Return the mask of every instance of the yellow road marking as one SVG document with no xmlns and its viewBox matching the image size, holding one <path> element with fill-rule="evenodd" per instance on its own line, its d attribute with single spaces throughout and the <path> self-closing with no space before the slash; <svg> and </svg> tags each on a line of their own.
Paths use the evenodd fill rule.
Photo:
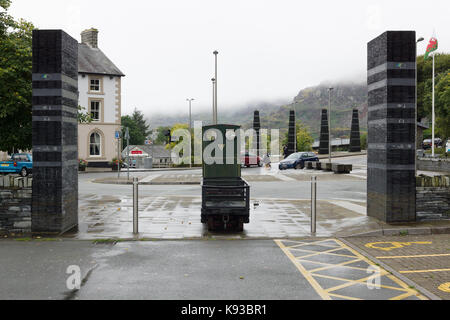
<svg viewBox="0 0 450 320">
<path fill-rule="evenodd" d="M 322 299 L 327 300 L 331 300 L 331 298 L 321 287 L 317 282 L 306 269 L 302 266 L 284 245 L 281 240 L 275 240 L 276 243 L 294 264 L 297 268 L 308 281 L 311 285 L 322 298 Z"/>
<path fill-rule="evenodd" d="M 321 252 L 316 252 L 312 254 L 296 257 L 296 258 L 300 259 L 304 258 L 308 258 L 310 257 L 319 255 L 324 254 L 336 256 L 340 256 L 345 257 L 354 258 L 354 256 L 347 255 L 341 254 L 336 254 L 332 252 L 334 251 L 338 251 L 344 249 L 342 248 L 336 248 L 334 249 Z M 312 251 L 300 249 L 294 249 L 292 250 L 296 250 L 308 252 L 314 252 Z"/>
<path fill-rule="evenodd" d="M 421 270 L 413 270 L 399 271 L 399 272 L 404 274 L 409 273 L 419 273 L 436 272 L 441 272 L 450 271 L 450 268 L 446 268 L 448 269 L 437 269 Z"/>
<path fill-rule="evenodd" d="M 415 295 L 415 293 L 413 292 L 407 292 L 405 293 L 400 295 L 389 299 L 390 300 L 402 300 L 411 296 Z"/>
<path fill-rule="evenodd" d="M 401 256 L 387 256 L 375 257 L 378 259 L 395 259 L 410 258 L 414 258 L 431 257 L 449 256 L 450 256 L 450 254 L 431 254 L 427 255 L 419 255 Z"/>
<path fill-rule="evenodd" d="M 360 259 L 357 259 L 353 260 L 337 264 L 331 264 L 321 263 L 326 266 L 311 270 L 308 272 L 314 273 L 320 271 L 327 270 L 336 267 L 343 267 L 351 269 L 366 271 L 367 269 L 368 268 L 364 268 L 348 266 L 346 265 L 349 264 L 360 261 Z M 310 260 L 306 260 L 304 261 L 308 261 Z M 315 261 L 311 261 L 309 262 L 313 262 Z"/>
<path fill-rule="evenodd" d="M 366 262 L 371 265 L 374 265 L 374 263 L 349 246 L 347 246 L 341 241 L 337 239 L 336 238 L 336 242 L 344 246 L 350 251 L 362 260 Z M 409 287 L 402 281 L 396 277 L 392 275 L 387 275 L 387 277 L 396 283 L 400 286 L 410 291 Z M 426 300 L 428 299 L 424 296 L 420 294 L 416 296 L 422 300 Z M 382 269 L 381 268 L 382 273 L 387 271 Z"/>
<path fill-rule="evenodd" d="M 332 293 L 328 294 L 331 296 L 332 296 L 345 299 L 350 300 L 361 300 L 363 299 L 351 297 L 336 294 Z"/>
<path fill-rule="evenodd" d="M 303 245 L 314 245 L 317 243 L 311 242 L 288 247 L 283 244 L 283 240 L 274 240 L 277 244 L 288 257 L 321 297 L 328 300 L 332 299 L 332 297 L 337 297 L 347 299 L 361 300 L 362 299 L 331 293 L 334 291 L 357 284 L 366 284 L 367 280 L 374 277 L 374 275 L 370 275 L 361 279 L 355 280 L 336 277 L 314 273 L 320 271 L 330 269 L 341 266 L 342 267 L 360 270 L 367 270 L 363 268 L 345 266 L 358 261 L 363 261 L 372 266 L 375 264 L 369 260 L 358 252 L 345 244 L 341 241 L 336 239 L 331 239 L 341 247 L 325 251 L 307 255 L 302 257 L 295 257 L 291 251 L 302 251 L 311 252 L 311 250 L 297 248 Z M 422 296 L 415 290 L 410 288 L 403 282 L 387 272 L 387 271 L 380 268 L 379 276 L 386 276 L 398 285 L 400 287 L 394 287 L 380 284 L 380 288 L 396 290 L 404 293 L 391 299 L 403 299 L 415 295 L 422 300 L 426 300 L 426 297 Z M 350 257 L 354 259 L 336 264 L 325 263 L 308 260 L 303 258 L 320 255 L 321 254 Z M 315 277 L 325 278 L 347 282 L 345 283 L 325 290 L 321 286 L 315 279 Z M 309 271 L 302 265 L 302 262 L 309 262 L 324 265 L 324 267 L 319 268 Z M 345 249 L 352 253 L 354 256 L 337 254 L 331 252 Z M 321 242 L 330 241 L 330 239 L 319 241 Z"/>
<path fill-rule="evenodd" d="M 438 289 L 444 292 L 446 292 L 450 293 L 450 282 L 446 283 L 445 283 L 439 286 Z"/>
<path fill-rule="evenodd" d="M 410 246 L 413 244 L 432 244 L 432 242 L 402 242 L 393 241 L 389 242 L 379 242 L 367 243 L 364 247 L 371 248 L 386 251 L 390 251 L 394 249 L 397 249 L 402 248 L 405 246 Z M 385 244 L 392 245 L 389 247 L 380 247 L 376 245 L 382 245 Z"/>
</svg>

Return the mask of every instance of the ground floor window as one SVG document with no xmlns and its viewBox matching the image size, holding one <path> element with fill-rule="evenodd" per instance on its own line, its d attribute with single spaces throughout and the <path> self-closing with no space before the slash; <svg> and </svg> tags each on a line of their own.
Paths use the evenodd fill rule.
<svg viewBox="0 0 450 320">
<path fill-rule="evenodd" d="M 101 156 L 101 137 L 99 133 L 95 132 L 91 134 L 90 139 L 90 156 Z"/>
</svg>

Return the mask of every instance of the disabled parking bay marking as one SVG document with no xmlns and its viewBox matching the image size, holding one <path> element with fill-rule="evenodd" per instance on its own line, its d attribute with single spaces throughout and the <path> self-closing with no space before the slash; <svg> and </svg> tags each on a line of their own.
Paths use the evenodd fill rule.
<svg viewBox="0 0 450 320">
<path fill-rule="evenodd" d="M 400 300 L 404 299 L 425 300 L 426 298 L 387 271 L 377 266 L 358 252 L 336 239 L 330 239 L 316 240 L 274 240 L 300 272 L 308 281 L 320 296 L 324 300 L 342 299 L 347 300 L 363 300 L 367 299 L 386 300 Z M 375 282 L 376 288 L 369 285 Z M 377 276 L 379 281 L 374 281 Z"/>
<path fill-rule="evenodd" d="M 386 251 L 390 251 L 396 249 L 402 248 L 406 246 L 410 246 L 414 244 L 423 245 L 433 244 L 432 243 L 431 241 L 424 241 L 408 242 L 404 242 L 390 241 L 388 242 L 377 242 L 367 243 L 364 247 L 375 249 Z"/>
</svg>

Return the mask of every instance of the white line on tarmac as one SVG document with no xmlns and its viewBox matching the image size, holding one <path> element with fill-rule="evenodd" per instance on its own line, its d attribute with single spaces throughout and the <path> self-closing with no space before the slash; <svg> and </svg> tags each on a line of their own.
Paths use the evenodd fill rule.
<svg viewBox="0 0 450 320">
<path fill-rule="evenodd" d="M 158 178 L 162 176 L 163 175 L 150 175 L 145 178 L 139 181 L 141 182 L 148 183 L 146 182 L 151 182 L 153 180 Z"/>
<path fill-rule="evenodd" d="M 342 207 L 349 210 L 353 211 L 362 215 L 367 215 L 367 211 L 366 207 L 365 207 L 358 205 L 345 201 L 332 201 L 328 200 L 329 203 Z"/>
</svg>

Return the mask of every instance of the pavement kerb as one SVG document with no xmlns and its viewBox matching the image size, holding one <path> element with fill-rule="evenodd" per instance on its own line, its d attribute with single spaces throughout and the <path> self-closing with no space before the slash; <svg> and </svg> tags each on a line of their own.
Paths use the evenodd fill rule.
<svg viewBox="0 0 450 320">
<path fill-rule="evenodd" d="M 415 228 L 403 228 L 383 229 L 362 233 L 354 234 L 347 236 L 344 238 L 358 237 L 362 237 L 385 236 L 391 236 L 414 235 L 425 235 L 446 234 L 450 234 L 450 227 L 419 227 Z"/>
<path fill-rule="evenodd" d="M 430 292 L 404 276 L 389 266 L 384 263 L 365 251 L 342 238 L 337 238 L 348 246 L 354 250 L 355 250 L 363 255 L 373 262 L 392 274 L 399 279 L 407 284 L 412 287 L 431 300 L 442 300 L 441 298 Z"/>
</svg>

